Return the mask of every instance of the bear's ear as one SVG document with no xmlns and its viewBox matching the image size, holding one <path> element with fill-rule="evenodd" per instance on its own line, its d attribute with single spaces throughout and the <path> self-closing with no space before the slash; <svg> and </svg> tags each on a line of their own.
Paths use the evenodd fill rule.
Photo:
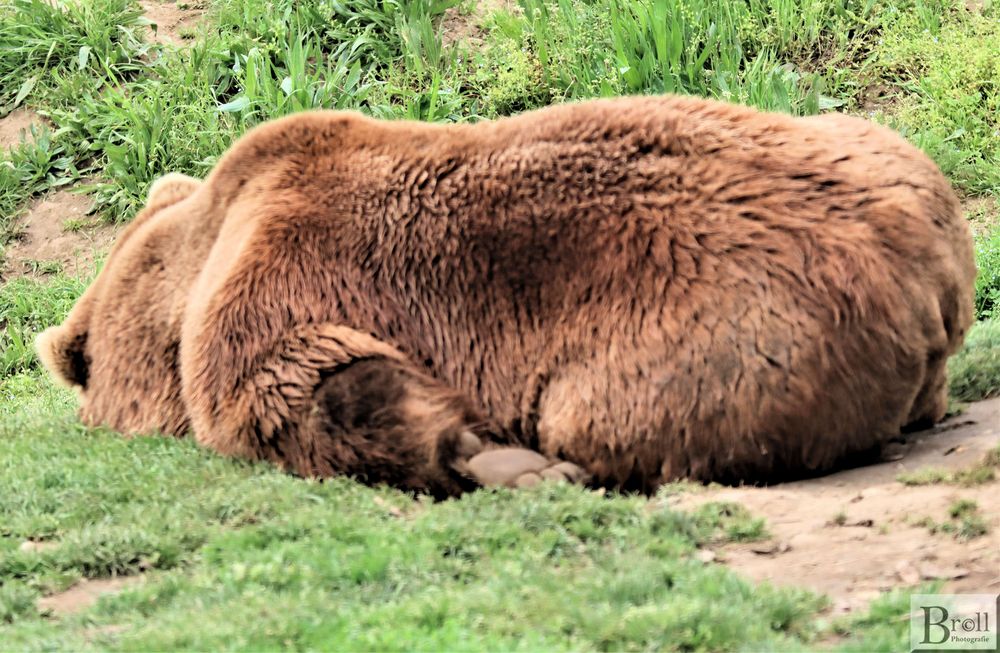
<svg viewBox="0 0 1000 653">
<path fill-rule="evenodd" d="M 186 198 L 195 192 L 200 186 L 202 182 L 192 177 L 178 173 L 168 173 L 153 182 L 149 190 L 147 201 L 147 207 L 154 206 L 161 208 L 174 204 Z"/>
<path fill-rule="evenodd" d="M 47 329 L 38 335 L 35 341 L 36 350 L 42 363 L 59 382 L 72 388 L 85 389 L 89 374 L 89 367 L 85 352 L 87 336 L 86 331 L 76 334 L 70 334 L 63 326 L 55 326 Z"/>
</svg>

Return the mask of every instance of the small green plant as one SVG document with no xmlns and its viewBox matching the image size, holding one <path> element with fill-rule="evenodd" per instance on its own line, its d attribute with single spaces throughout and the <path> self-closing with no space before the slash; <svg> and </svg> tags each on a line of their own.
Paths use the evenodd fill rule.
<svg viewBox="0 0 1000 653">
<path fill-rule="evenodd" d="M 896 480 L 905 485 L 915 486 L 947 483 L 960 485 L 968 487 L 985 484 L 995 479 L 995 473 L 1000 464 L 1000 447 L 988 451 L 981 460 L 970 468 L 951 472 L 935 468 L 923 468 L 910 472 L 906 472 L 897 476 Z"/>
<path fill-rule="evenodd" d="M 71 71 L 82 71 L 95 78 L 122 81 L 142 67 L 141 59 L 147 50 L 141 35 L 146 23 L 142 17 L 142 10 L 134 0 L 71 0 L 55 3 L 44 0 L 5 0 L 0 6 L 0 100 L 0 117 L 46 89 L 53 74 Z"/>
<path fill-rule="evenodd" d="M 76 233 L 85 230 L 85 229 L 94 225 L 94 221 L 87 218 L 71 218 L 63 221 L 63 230 L 70 233 Z"/>
<path fill-rule="evenodd" d="M 37 368 L 37 361 L 33 343 L 35 335 L 45 328 L 62 321 L 86 286 L 86 281 L 60 275 L 42 281 L 29 278 L 16 279 L 0 286 L 0 373 L 0 379 L 8 375 Z"/>
<path fill-rule="evenodd" d="M 951 518 L 956 519 L 972 514 L 978 511 L 978 504 L 974 501 L 966 499 L 961 499 L 955 501 L 949 508 L 948 513 Z"/>
<path fill-rule="evenodd" d="M 949 507 L 949 515 L 954 523 L 954 533 L 956 538 L 965 541 L 979 537 L 988 533 L 988 526 L 980 513 L 978 505 L 975 501 L 960 498 Z"/>
<path fill-rule="evenodd" d="M 996 477 L 994 466 L 988 466 L 984 464 L 979 464 L 969 469 L 957 471 L 953 476 L 953 481 L 957 484 L 969 487 L 984 484 L 993 481 Z"/>
<path fill-rule="evenodd" d="M 964 542 L 987 534 L 989 531 L 988 525 L 982 516 L 978 514 L 965 516 L 961 519 L 957 530 L 956 537 Z"/>
<path fill-rule="evenodd" d="M 962 541 L 967 541 L 987 534 L 989 530 L 987 523 L 981 514 L 977 502 L 966 499 L 960 499 L 951 504 L 948 510 L 949 520 L 939 522 L 929 517 L 925 517 L 914 522 L 915 526 L 927 528 L 933 534 L 944 533 Z"/>
<path fill-rule="evenodd" d="M 59 261 L 50 261 L 31 259 L 25 259 L 24 262 L 33 274 L 37 274 L 48 275 L 60 273 L 63 269 L 63 264 Z"/>
<path fill-rule="evenodd" d="M 762 540 L 768 537 L 765 520 L 754 516 L 741 504 L 730 502 L 708 502 L 695 511 L 694 516 L 700 526 L 702 540 L 706 542 L 713 541 L 723 541 L 746 542 Z"/>
<path fill-rule="evenodd" d="M 979 322 L 973 325 L 966 337 L 963 348 L 949 360 L 948 365 L 950 397 L 959 401 L 974 401 L 1000 395 L 1000 320 L 993 319 Z"/>
<path fill-rule="evenodd" d="M 930 485 L 948 482 L 951 478 L 951 474 L 944 470 L 933 468 L 924 468 L 911 472 L 905 472 L 897 475 L 896 480 L 904 485 L 913 486 Z"/>
<path fill-rule="evenodd" d="M 80 177 L 74 156 L 61 140 L 57 139 L 47 126 L 31 126 L 31 138 L 8 150 L 5 157 L 0 157 L 0 251 L 15 234 L 16 220 L 30 198 L 47 190 L 68 185 Z"/>
<path fill-rule="evenodd" d="M 978 271 L 975 288 L 975 308 L 978 319 L 987 320 L 994 317 L 1000 319 L 1000 228 L 995 228 L 992 233 L 977 235 L 975 239 L 977 266 Z"/>
</svg>

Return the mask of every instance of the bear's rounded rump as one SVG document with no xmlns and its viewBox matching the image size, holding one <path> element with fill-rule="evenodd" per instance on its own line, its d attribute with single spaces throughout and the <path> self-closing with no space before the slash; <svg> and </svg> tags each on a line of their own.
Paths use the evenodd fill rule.
<svg viewBox="0 0 1000 653">
<path fill-rule="evenodd" d="M 475 125 L 392 124 L 341 111 L 296 114 L 255 128 L 234 145 L 203 183 L 173 176 L 155 185 L 147 207 L 65 323 L 38 340 L 46 367 L 81 388 L 81 416 L 127 431 L 193 432 L 198 441 L 223 453 L 267 459 L 304 476 L 341 474 L 446 495 L 485 483 L 518 483 L 552 477 L 647 491 L 676 478 L 756 483 L 822 472 L 875 449 L 909 425 L 934 423 L 945 413 L 945 361 L 961 344 L 972 317 L 973 255 L 969 230 L 947 181 L 928 158 L 889 130 L 843 115 L 794 118 L 706 100 L 670 96 L 590 101 Z"/>
</svg>

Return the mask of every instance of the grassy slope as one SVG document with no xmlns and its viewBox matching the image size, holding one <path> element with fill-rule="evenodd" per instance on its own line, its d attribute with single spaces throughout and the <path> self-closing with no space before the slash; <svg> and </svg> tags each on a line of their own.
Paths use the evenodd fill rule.
<svg viewBox="0 0 1000 653">
<path fill-rule="evenodd" d="M 747 585 L 722 568 L 691 559 L 696 546 L 708 538 L 753 536 L 761 527 L 746 516 L 678 515 L 654 504 L 567 488 L 477 494 L 435 506 L 341 480 L 323 484 L 304 482 L 263 467 L 220 459 L 185 442 L 144 438 L 130 441 L 76 424 L 70 396 L 41 379 L 28 342 L 39 328 L 58 321 L 85 283 L 60 277 L 41 282 L 22 281 L 0 288 L 0 608 L 0 640 L 6 648 L 420 648 L 447 649 L 802 648 L 835 630 L 850 634 L 843 647 L 853 650 L 902 649 L 906 595 L 887 595 L 864 620 L 831 626 L 824 622 L 817 597 Z M 102 178 L 93 190 L 103 216 L 128 220 L 153 178 L 169 170 L 203 174 L 234 136 L 260 120 L 313 106 L 353 107 L 384 117 L 465 120 L 503 115 L 559 101 L 630 92 L 688 91 L 803 114 L 830 107 L 874 112 L 931 153 L 962 192 L 984 195 L 997 193 L 998 164 L 996 60 L 991 49 L 1000 35 L 996 13 L 967 12 L 959 2 L 789 2 L 783 12 L 764 2 L 683 2 L 649 5 L 633 0 L 521 2 L 522 12 L 493 14 L 481 20 L 481 46 L 443 48 L 434 26 L 445 5 L 411 0 L 302 0 L 216 0 L 208 32 L 185 51 L 152 49 L 138 38 L 141 22 L 131 0 L 92 0 L 64 11 L 42 0 L 0 0 L 0 114 L 19 99 L 48 115 L 55 130 L 0 160 L 0 245 L 29 196 L 94 174 Z M 144 569 L 149 582 L 85 613 L 53 622 L 37 612 L 34 600 L 83 578 L 133 573 Z M 966 353 L 952 361 L 954 395 L 965 400 L 998 390 L 996 322 L 979 325 Z M 988 319 L 1000 292 L 996 228 L 982 232 L 977 310 Z M 38 551 L 19 550 L 28 538 L 57 544 Z M 873 88 L 887 96 L 870 107 Z"/>
<path fill-rule="evenodd" d="M 276 648 L 477 650 L 800 649 L 832 630 L 817 614 L 824 601 L 805 592 L 749 585 L 721 566 L 704 564 L 693 557 L 699 542 L 759 537 L 763 526 L 735 506 L 714 504 L 691 516 L 672 512 L 659 502 L 598 494 L 564 486 L 546 486 L 525 492 L 481 492 L 437 505 L 386 489 L 369 489 L 343 478 L 321 484 L 296 479 L 265 466 L 224 459 L 197 448 L 192 442 L 149 438 L 125 440 L 109 432 L 82 429 L 72 418 L 70 396 L 28 373 L 7 378 L 0 392 L 33 398 L 6 404 L 0 425 L 0 580 L 0 637 L 5 649 L 207 650 Z M 52 621 L 35 612 L 36 597 L 64 588 L 79 578 L 135 573 L 145 571 L 147 582 L 80 615 Z M 840 624 L 843 632 L 858 631 L 848 643 L 866 650 L 899 648 L 903 628 L 876 620 L 869 625 Z M 54 542 L 51 548 L 23 552 L 19 545 L 28 539 Z M 894 615 L 905 609 L 901 596 L 888 598 Z"/>
</svg>

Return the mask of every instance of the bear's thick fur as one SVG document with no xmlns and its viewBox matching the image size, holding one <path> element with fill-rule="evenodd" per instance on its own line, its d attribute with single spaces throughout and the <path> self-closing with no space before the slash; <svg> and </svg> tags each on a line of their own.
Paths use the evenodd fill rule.
<svg viewBox="0 0 1000 653">
<path fill-rule="evenodd" d="M 907 427 L 931 424 L 946 412 L 945 362 L 960 345 L 971 321 L 974 266 L 970 233 L 945 177 L 926 156 L 886 129 L 843 115 L 795 118 L 694 98 L 662 97 L 594 101 L 550 108 L 495 122 L 449 125 L 375 121 L 354 113 L 312 111 L 256 127 L 232 147 L 204 182 L 171 174 L 153 186 L 147 206 L 118 240 L 103 270 L 63 324 L 40 335 L 39 353 L 51 372 L 80 390 L 82 420 L 130 432 L 194 433 L 199 442 L 220 452 L 273 461 L 304 476 L 350 475 L 447 496 L 482 483 L 532 483 L 543 477 L 582 479 L 585 471 L 597 485 L 646 490 L 676 478 L 756 482 L 821 472 L 877 448 Z"/>
</svg>

